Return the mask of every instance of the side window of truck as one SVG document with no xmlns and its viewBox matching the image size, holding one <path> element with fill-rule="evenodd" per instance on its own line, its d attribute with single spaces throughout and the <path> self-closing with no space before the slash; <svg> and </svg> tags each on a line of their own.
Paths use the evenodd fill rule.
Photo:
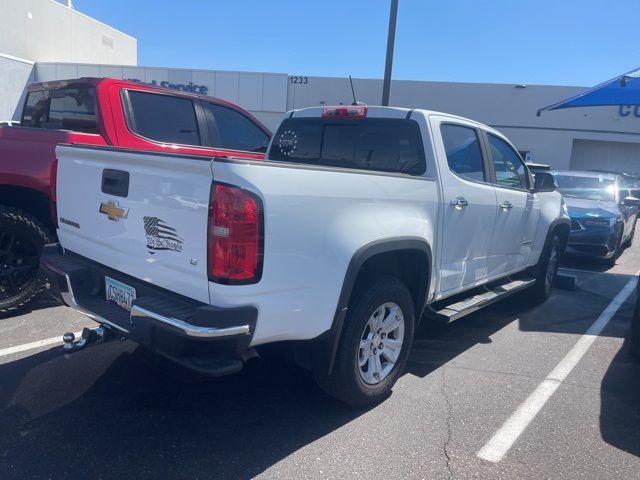
<svg viewBox="0 0 640 480">
<path fill-rule="evenodd" d="M 496 175 L 496 183 L 501 186 L 512 188 L 525 189 L 527 184 L 526 177 L 527 175 L 525 167 L 518 154 L 512 149 L 510 145 L 501 139 L 491 134 L 488 134 L 490 148 Z"/>
<path fill-rule="evenodd" d="M 459 125 L 449 124 L 441 124 L 441 131 L 445 148 L 448 164 L 451 171 L 457 175 L 467 180 L 484 182 L 486 178 L 482 153 L 477 133 L 474 128 Z"/>
<path fill-rule="evenodd" d="M 97 122 L 95 96 L 95 90 L 91 87 L 84 88 L 69 88 L 29 92 L 26 101 L 21 122 L 21 126 L 34 128 L 68 130 L 90 133 L 97 133 Z"/>
<path fill-rule="evenodd" d="M 232 109 L 223 106 L 210 103 L 205 103 L 205 108 L 210 111 L 214 119 L 217 141 L 215 146 L 225 149 L 236 150 L 265 153 L 270 139 L 266 133 L 247 117 Z"/>
<path fill-rule="evenodd" d="M 127 122 L 131 131 L 141 136 L 154 141 L 184 145 L 191 145 L 200 146 L 201 142 L 195 110 L 193 101 L 187 98 L 177 97 L 168 95 L 129 90 L 128 95 L 130 107 L 127 117 Z"/>
</svg>

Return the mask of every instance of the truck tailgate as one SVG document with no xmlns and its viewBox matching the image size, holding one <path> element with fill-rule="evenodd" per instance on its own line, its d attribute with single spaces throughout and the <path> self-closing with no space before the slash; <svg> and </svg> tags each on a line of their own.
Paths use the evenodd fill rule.
<svg viewBox="0 0 640 480">
<path fill-rule="evenodd" d="M 58 161 L 57 178 L 57 195 L 58 235 L 62 246 L 66 249 L 131 276 L 202 302 L 209 302 L 207 267 L 207 233 L 208 211 L 212 179 L 210 158 L 161 154 L 129 150 L 61 145 L 55 149 Z"/>
</svg>

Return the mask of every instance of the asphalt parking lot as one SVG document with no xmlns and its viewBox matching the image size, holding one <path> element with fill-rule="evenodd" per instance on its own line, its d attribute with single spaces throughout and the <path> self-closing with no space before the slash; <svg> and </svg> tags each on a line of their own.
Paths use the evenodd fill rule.
<svg viewBox="0 0 640 480">
<path fill-rule="evenodd" d="M 635 298 L 633 291 L 634 274 L 640 270 L 640 242 L 625 251 L 615 267 L 606 271 L 597 263 L 565 261 L 565 272 L 577 276 L 576 291 L 557 290 L 546 304 L 528 307 L 525 292 L 496 306 L 445 327 L 421 326 L 407 369 L 388 400 L 369 410 L 352 410 L 324 395 L 305 372 L 289 367 L 275 354 L 251 361 L 241 374 L 213 380 L 181 375 L 180 371 L 155 359 L 129 343 L 110 342 L 64 357 L 56 340 L 64 331 L 78 331 L 91 322 L 43 297 L 30 313 L 0 320 L 0 478 L 185 478 L 292 478 L 640 478 L 640 365 L 626 357 L 624 345 Z"/>
</svg>

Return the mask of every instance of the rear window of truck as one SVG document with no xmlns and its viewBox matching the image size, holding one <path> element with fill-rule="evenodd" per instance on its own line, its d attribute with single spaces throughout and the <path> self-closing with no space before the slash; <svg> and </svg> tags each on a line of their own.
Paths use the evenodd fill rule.
<svg viewBox="0 0 640 480">
<path fill-rule="evenodd" d="M 35 91 L 28 93 L 21 121 L 21 126 L 26 127 L 48 129 L 69 130 L 90 133 L 97 133 L 97 124 L 95 90 L 92 86 L 81 88 L 69 88 Z"/>
<path fill-rule="evenodd" d="M 347 168 L 374 171 L 420 175 L 426 171 L 425 155 L 419 126 L 414 120 L 404 119 L 370 118 L 351 120 L 344 119 L 330 120 L 319 118 L 288 118 L 283 121 L 275 135 L 268 153 L 269 160 L 301 164 Z"/>
</svg>

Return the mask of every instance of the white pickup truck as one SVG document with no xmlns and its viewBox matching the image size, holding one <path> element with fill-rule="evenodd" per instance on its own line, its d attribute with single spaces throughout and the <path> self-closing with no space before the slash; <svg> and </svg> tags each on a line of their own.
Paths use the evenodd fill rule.
<svg viewBox="0 0 640 480">
<path fill-rule="evenodd" d="M 475 121 L 431 111 L 357 105 L 301 109 L 286 115 L 273 138 L 265 160 L 196 157 L 110 148 L 62 145 L 57 148 L 57 206 L 60 243 L 46 247 L 42 261 L 53 295 L 102 324 L 100 329 L 133 340 L 188 367 L 213 376 L 238 371 L 256 346 L 274 342 L 290 342 L 298 362 L 312 370 L 322 388 L 351 405 L 366 405 L 386 397 L 404 367 L 417 323 L 422 319 L 449 322 L 525 288 L 538 300 L 547 299 L 571 225 L 551 174 L 537 173 L 535 180 L 509 141 L 500 133 Z M 73 351 L 72 338 L 65 339 Z"/>
</svg>

